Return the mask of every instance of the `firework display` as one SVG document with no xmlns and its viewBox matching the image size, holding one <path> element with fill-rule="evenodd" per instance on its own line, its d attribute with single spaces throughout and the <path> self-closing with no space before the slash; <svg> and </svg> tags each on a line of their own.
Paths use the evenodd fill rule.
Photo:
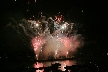
<svg viewBox="0 0 108 72">
<path fill-rule="evenodd" d="M 24 33 L 30 40 L 31 45 L 36 55 L 36 59 L 39 60 L 37 59 L 41 60 L 48 59 L 54 58 L 52 59 L 61 58 L 72 57 L 72 53 L 76 51 L 76 49 L 82 46 L 83 44 L 83 42 L 81 34 L 77 34 L 76 32 L 78 31 L 75 29 L 74 30 L 75 23 L 71 23 L 64 21 L 63 20 L 63 16 L 61 15 L 59 16 L 55 16 L 55 18 L 49 17 L 48 16 L 47 20 L 45 16 L 41 16 L 38 20 L 30 20 L 22 19 L 20 23 L 17 24 L 15 28 L 19 34 L 22 34 L 21 29 L 22 29 Z"/>
</svg>

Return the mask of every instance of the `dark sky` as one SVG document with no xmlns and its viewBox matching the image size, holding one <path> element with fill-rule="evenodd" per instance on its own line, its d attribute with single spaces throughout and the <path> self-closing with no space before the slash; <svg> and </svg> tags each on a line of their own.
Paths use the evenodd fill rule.
<svg viewBox="0 0 108 72">
<path fill-rule="evenodd" d="M 1 27 L 0 25 L 1 31 L 0 42 L 1 46 L 0 48 L 2 53 L 6 51 L 12 53 L 13 55 L 13 50 L 16 53 L 18 53 L 18 51 L 24 52 L 26 53 L 25 49 L 21 49 L 23 48 L 21 47 L 26 48 L 22 42 L 17 36 L 15 33 L 10 30 L 10 32 L 7 32 L 4 27 L 6 24 L 7 22 L 8 24 L 7 18 L 11 16 L 17 18 L 15 19 L 19 19 L 25 17 L 25 18 L 37 13 L 41 11 L 42 11 L 44 15 L 53 14 L 54 14 L 60 11 L 63 14 L 68 18 L 74 21 L 75 21 L 79 22 L 83 24 L 83 29 L 86 31 L 81 33 L 84 35 L 86 43 L 86 45 L 80 50 L 78 50 L 84 54 L 82 56 L 86 58 L 90 58 L 91 52 L 94 52 L 92 53 L 95 59 L 95 57 L 98 57 L 100 59 L 104 59 L 103 57 L 103 52 L 105 56 L 104 57 L 107 58 L 108 56 L 106 57 L 106 53 L 108 52 L 108 39 L 107 30 L 108 32 L 107 23 L 107 4 L 106 0 L 97 1 L 93 1 L 75 0 L 37 0 L 36 4 L 34 1 L 35 0 L 30 0 L 30 4 L 28 5 L 27 3 L 29 2 L 26 0 L 17 0 L 16 2 L 13 0 L 3 0 L 1 1 L 0 2 L 0 8 L 1 14 L 0 12 L 1 18 L 1 23 L 0 21 Z M 30 49 L 28 48 L 27 47 L 28 51 L 27 51 L 28 53 Z M 10 44 L 15 44 L 12 46 L 10 46 Z M 27 11 L 28 10 L 31 12 L 27 13 Z M 84 56 L 86 54 L 89 56 Z M 82 12 L 83 9 L 83 14 Z M 80 56 L 79 53 L 78 55 Z"/>
</svg>

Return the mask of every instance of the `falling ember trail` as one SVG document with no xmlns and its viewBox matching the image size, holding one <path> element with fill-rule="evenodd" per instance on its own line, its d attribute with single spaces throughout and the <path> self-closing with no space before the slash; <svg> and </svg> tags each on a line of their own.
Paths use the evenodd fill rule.
<svg viewBox="0 0 108 72">
<path fill-rule="evenodd" d="M 42 41 L 42 39 L 38 37 L 36 37 L 32 39 L 32 45 L 34 49 L 34 51 L 38 51 L 36 50 L 41 47 L 44 41 Z"/>
<path fill-rule="evenodd" d="M 35 51 L 38 49 L 36 48 L 39 48 L 41 41 L 41 40 L 36 37 L 36 39 L 35 37 L 32 41 L 33 46 Z"/>
</svg>

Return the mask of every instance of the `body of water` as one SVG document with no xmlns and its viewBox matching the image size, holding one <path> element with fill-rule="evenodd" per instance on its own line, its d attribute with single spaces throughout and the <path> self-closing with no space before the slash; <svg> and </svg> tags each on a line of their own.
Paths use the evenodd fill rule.
<svg viewBox="0 0 108 72">
<path fill-rule="evenodd" d="M 56 64 L 60 65 L 58 67 L 58 69 L 63 71 L 67 70 L 63 67 L 69 66 L 76 65 L 77 62 L 73 60 L 62 60 L 60 61 L 56 61 L 44 62 L 38 62 L 34 63 L 33 67 L 36 68 L 45 67 L 49 67 L 54 65 Z M 40 70 L 36 70 L 36 72 L 44 72 L 44 69 Z"/>
</svg>

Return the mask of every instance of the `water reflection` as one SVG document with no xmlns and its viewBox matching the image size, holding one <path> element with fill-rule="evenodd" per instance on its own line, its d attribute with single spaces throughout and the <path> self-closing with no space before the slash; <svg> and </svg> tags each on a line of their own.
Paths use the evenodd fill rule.
<svg viewBox="0 0 108 72">
<path fill-rule="evenodd" d="M 33 67 L 35 68 L 48 67 L 53 66 L 51 65 L 58 63 L 62 65 L 58 66 L 58 70 L 66 71 L 64 70 L 67 70 L 63 67 L 69 66 L 76 65 L 76 61 L 70 60 L 64 60 L 62 61 L 58 61 L 46 62 L 38 62 L 34 63 Z M 36 72 L 44 72 L 44 69 L 40 70 L 36 70 Z"/>
</svg>

